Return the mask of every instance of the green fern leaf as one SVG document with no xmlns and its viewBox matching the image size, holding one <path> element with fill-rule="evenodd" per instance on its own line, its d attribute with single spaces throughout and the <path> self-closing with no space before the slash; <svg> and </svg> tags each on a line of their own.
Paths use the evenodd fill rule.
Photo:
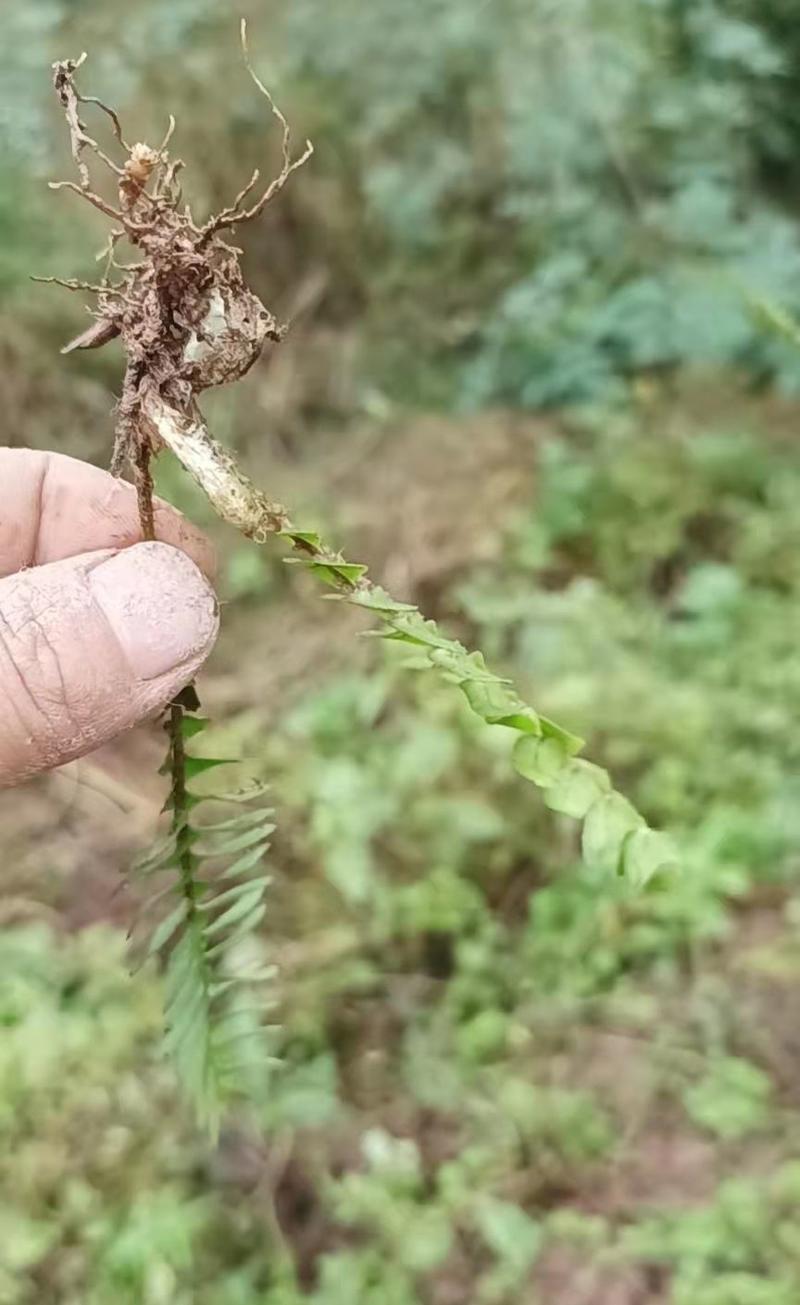
<svg viewBox="0 0 800 1305">
<path fill-rule="evenodd" d="M 274 978 L 275 968 L 258 962 L 242 967 L 235 956 L 244 941 L 252 937 L 266 914 L 264 895 L 270 876 L 259 872 L 274 827 L 271 808 L 245 808 L 232 817 L 202 824 L 196 809 L 208 800 L 189 791 L 188 783 L 194 777 L 228 762 L 217 758 L 187 755 L 184 744 L 201 733 L 206 720 L 187 714 L 191 707 L 175 700 L 171 706 L 165 728 L 170 742 L 162 771 L 170 777 L 170 793 L 163 809 L 170 813 L 170 830 L 134 863 L 136 874 L 146 879 L 158 874 L 170 876 L 168 886 L 147 899 L 146 912 L 171 896 L 179 898 L 154 927 L 145 954 L 160 957 L 164 966 L 164 1046 L 200 1121 L 215 1138 L 226 1103 L 236 1097 L 247 1096 L 272 1063 L 264 1015 L 271 1003 L 263 997 L 263 987 Z M 247 802 L 264 791 L 258 787 L 223 797 L 224 801 Z M 237 1050 L 246 1043 L 246 1055 Z"/>
</svg>

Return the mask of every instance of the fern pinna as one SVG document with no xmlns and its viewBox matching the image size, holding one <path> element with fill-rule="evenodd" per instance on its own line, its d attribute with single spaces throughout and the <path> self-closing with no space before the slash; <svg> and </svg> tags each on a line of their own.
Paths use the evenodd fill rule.
<svg viewBox="0 0 800 1305">
<path fill-rule="evenodd" d="M 264 963 L 263 948 L 255 932 L 266 914 L 265 891 L 270 880 L 262 867 L 273 827 L 271 809 L 260 804 L 261 790 L 200 796 L 191 789 L 192 779 L 229 762 L 195 754 L 187 746 L 206 726 L 193 685 L 186 688 L 169 706 L 164 728 L 169 742 L 162 770 L 171 784 L 164 808 L 171 823 L 166 835 L 134 863 L 136 876 L 149 880 L 166 875 L 167 883 L 150 897 L 143 914 L 162 913 L 145 948 L 146 957 L 159 956 L 164 964 L 165 1047 L 202 1123 L 216 1136 L 224 1102 L 260 1084 L 269 1068 L 268 1032 L 262 1020 L 270 1005 L 266 989 L 275 969 Z M 240 805 L 238 813 L 212 821 L 202 819 L 203 808 L 219 803 Z"/>
</svg>

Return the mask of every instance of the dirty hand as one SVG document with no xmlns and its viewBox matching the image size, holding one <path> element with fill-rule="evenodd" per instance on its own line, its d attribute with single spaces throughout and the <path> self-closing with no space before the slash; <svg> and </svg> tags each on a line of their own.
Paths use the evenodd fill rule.
<svg viewBox="0 0 800 1305">
<path fill-rule="evenodd" d="M 195 674 L 214 643 L 218 628 L 217 602 L 205 575 L 213 574 L 213 552 L 207 540 L 168 505 L 156 502 L 156 542 L 141 542 L 135 493 L 132 487 L 91 466 L 58 454 L 0 447 L 0 787 L 16 784 L 36 773 L 85 754 L 164 706 Z"/>
</svg>

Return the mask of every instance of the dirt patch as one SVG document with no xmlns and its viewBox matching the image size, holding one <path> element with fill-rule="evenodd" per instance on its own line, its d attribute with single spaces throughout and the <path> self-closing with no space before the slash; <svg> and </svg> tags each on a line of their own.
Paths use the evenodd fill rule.
<svg viewBox="0 0 800 1305">
<path fill-rule="evenodd" d="M 603 1268 L 582 1258 L 578 1252 L 557 1248 L 546 1253 L 535 1271 L 530 1296 L 521 1298 L 520 1305 L 541 1301 L 561 1305 L 665 1305 L 668 1300 L 668 1286 L 661 1273 L 645 1267 Z"/>
<path fill-rule="evenodd" d="M 376 436 L 356 434 L 349 457 L 322 471 L 335 502 L 343 502 L 342 526 L 379 581 L 400 597 L 422 603 L 428 593 L 435 604 L 443 586 L 456 575 L 499 553 L 513 507 L 533 500 L 536 446 L 547 427 L 543 422 L 496 412 L 460 422 L 428 417 L 400 427 L 389 426 Z M 367 457 L 360 456 L 360 447 L 372 438 Z"/>
</svg>

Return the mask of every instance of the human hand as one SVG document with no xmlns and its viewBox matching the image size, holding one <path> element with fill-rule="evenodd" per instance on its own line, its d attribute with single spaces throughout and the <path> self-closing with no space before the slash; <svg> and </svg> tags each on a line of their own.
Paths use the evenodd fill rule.
<svg viewBox="0 0 800 1305">
<path fill-rule="evenodd" d="M 161 708 L 194 676 L 215 642 L 219 623 L 217 603 L 206 577 L 214 572 L 213 551 L 206 538 L 166 504 L 155 502 L 157 542 L 142 542 L 134 488 L 87 464 L 55 453 L 3 448 L 0 452 L 0 787 L 14 785 L 35 774 L 86 754 Z"/>
</svg>

